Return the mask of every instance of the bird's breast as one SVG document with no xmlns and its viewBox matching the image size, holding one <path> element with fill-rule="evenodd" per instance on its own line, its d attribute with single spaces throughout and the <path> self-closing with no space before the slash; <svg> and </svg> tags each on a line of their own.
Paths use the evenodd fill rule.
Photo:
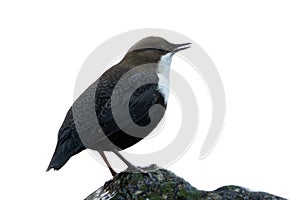
<svg viewBox="0 0 300 200">
<path fill-rule="evenodd" d="M 157 73 L 158 79 L 159 79 L 158 84 L 158 91 L 160 92 L 164 99 L 164 103 L 166 104 L 168 100 L 169 94 L 169 77 L 163 74 L 159 73 Z"/>
<path fill-rule="evenodd" d="M 170 53 L 167 54 L 161 57 L 160 61 L 158 62 L 158 66 L 156 70 L 159 81 L 158 79 L 158 90 L 162 95 L 165 101 L 165 105 L 167 103 L 169 95 L 169 79 L 170 67 L 172 58 L 172 54 Z"/>
</svg>

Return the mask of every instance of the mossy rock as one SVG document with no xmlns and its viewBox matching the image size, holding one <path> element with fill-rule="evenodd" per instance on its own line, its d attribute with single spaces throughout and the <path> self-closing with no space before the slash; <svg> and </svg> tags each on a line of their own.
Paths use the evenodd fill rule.
<svg viewBox="0 0 300 200">
<path fill-rule="evenodd" d="M 225 199 L 246 200 L 280 200 L 285 199 L 263 192 L 253 192 L 241 187 L 235 186 L 225 186 L 213 191 L 202 191 L 197 189 L 184 180 L 168 170 L 160 169 L 155 165 L 152 165 L 145 170 L 149 173 L 135 173 L 123 172 L 115 176 L 114 178 L 107 182 L 100 188 L 87 197 L 85 200 L 107 200 L 111 199 L 116 200 L 165 200 L 163 199 L 172 200 L 203 200 L 201 199 L 210 200 L 221 200 Z"/>
</svg>

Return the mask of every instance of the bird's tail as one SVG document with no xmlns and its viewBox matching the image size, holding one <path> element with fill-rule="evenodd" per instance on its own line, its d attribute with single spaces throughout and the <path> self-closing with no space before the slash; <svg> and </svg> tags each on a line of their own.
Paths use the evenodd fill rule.
<svg viewBox="0 0 300 200">
<path fill-rule="evenodd" d="M 85 148 L 76 132 L 74 132 L 68 129 L 66 129 L 61 132 L 61 130 L 58 136 L 58 140 L 56 148 L 48 167 L 46 171 L 48 171 L 51 169 L 58 170 L 65 165 L 66 162 L 74 155 L 80 152 L 85 149 Z"/>
<path fill-rule="evenodd" d="M 66 153 L 65 155 L 62 145 L 59 144 L 59 141 L 58 141 L 55 151 L 50 162 L 48 167 L 46 171 L 49 171 L 51 169 L 58 170 L 63 166 L 64 166 L 66 162 L 70 159 L 70 155 L 69 157 Z"/>
</svg>

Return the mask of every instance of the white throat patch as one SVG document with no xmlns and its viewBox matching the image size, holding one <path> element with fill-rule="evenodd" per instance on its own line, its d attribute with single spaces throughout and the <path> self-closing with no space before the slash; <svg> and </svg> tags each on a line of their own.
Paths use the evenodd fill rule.
<svg viewBox="0 0 300 200">
<path fill-rule="evenodd" d="M 167 103 L 169 95 L 169 78 L 170 66 L 172 59 L 172 53 L 169 53 L 161 57 L 160 62 L 159 60 L 158 65 L 157 74 L 159 79 L 158 84 L 158 90 L 160 91 L 164 98 L 165 103 Z"/>
</svg>

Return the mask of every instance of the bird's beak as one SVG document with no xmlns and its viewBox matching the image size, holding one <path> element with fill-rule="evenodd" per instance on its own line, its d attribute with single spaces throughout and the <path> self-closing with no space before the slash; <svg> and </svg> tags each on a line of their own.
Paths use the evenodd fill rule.
<svg viewBox="0 0 300 200">
<path fill-rule="evenodd" d="M 192 43 L 184 43 L 180 44 L 174 44 L 172 52 L 175 53 L 177 53 L 179 51 L 190 48 L 191 47 L 190 44 Z"/>
</svg>

